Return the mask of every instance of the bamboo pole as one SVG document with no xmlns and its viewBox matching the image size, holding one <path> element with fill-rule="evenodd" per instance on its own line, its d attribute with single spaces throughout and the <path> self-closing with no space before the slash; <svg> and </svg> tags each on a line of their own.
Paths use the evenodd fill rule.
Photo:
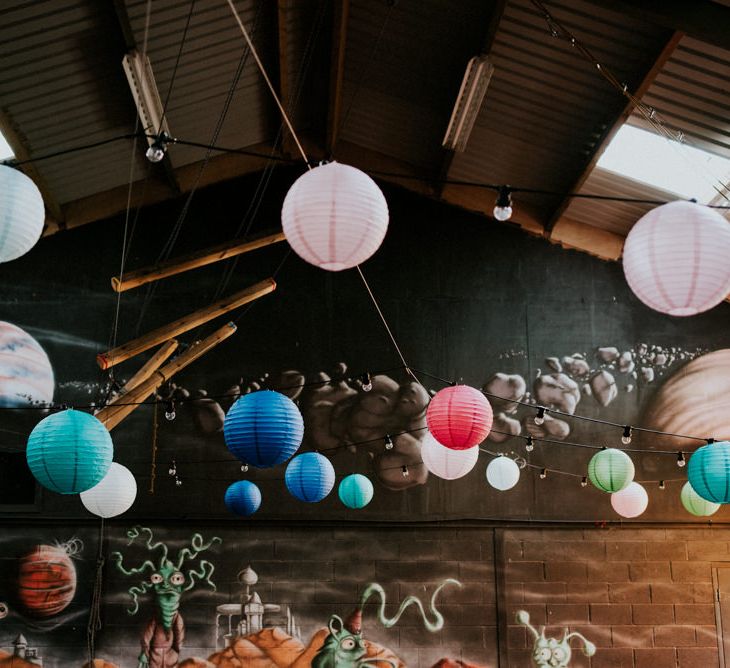
<svg viewBox="0 0 730 668">
<path fill-rule="evenodd" d="M 122 388 L 119 396 L 122 396 L 130 391 L 149 378 L 170 356 L 179 346 L 177 339 L 170 339 L 159 348 L 154 354 L 127 382 Z"/>
<path fill-rule="evenodd" d="M 110 404 L 99 411 L 96 416 L 110 431 L 114 428 L 163 384 L 171 379 L 175 374 L 206 353 L 235 332 L 237 328 L 233 323 L 229 322 L 201 341 L 195 343 L 173 360 L 161 368 L 154 371 L 152 375 L 131 390 L 115 404 Z"/>
<path fill-rule="evenodd" d="M 168 324 L 158 328 L 140 337 L 106 352 L 97 355 L 97 362 L 102 369 L 107 369 L 159 344 L 171 338 L 188 331 L 213 319 L 275 290 L 276 284 L 273 278 L 268 278 L 235 294 Z"/>
<path fill-rule="evenodd" d="M 156 265 L 136 270 L 111 279 L 112 289 L 117 292 L 122 292 L 148 283 L 233 257 L 263 247 L 285 240 L 283 232 L 257 237 L 244 241 L 236 240 L 178 258 Z"/>
</svg>

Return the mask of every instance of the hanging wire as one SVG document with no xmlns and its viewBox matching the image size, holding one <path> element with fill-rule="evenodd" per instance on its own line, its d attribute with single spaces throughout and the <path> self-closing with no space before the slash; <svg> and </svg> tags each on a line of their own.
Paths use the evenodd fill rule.
<svg viewBox="0 0 730 668">
<path fill-rule="evenodd" d="M 95 659 L 96 639 L 96 635 L 102 627 L 101 614 L 101 610 L 103 586 L 103 570 L 105 562 L 104 553 L 104 519 L 102 516 L 99 523 L 98 546 L 94 580 L 89 608 L 89 616 L 87 626 L 87 643 L 88 665 L 92 665 Z"/>
</svg>

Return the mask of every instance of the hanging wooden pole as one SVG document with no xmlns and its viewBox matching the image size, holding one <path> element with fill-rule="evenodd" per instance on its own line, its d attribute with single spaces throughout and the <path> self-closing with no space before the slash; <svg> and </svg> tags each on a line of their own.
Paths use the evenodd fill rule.
<svg viewBox="0 0 730 668">
<path fill-rule="evenodd" d="M 95 416 L 110 430 L 116 426 L 162 385 L 171 379 L 175 374 L 206 353 L 221 342 L 231 336 L 237 329 L 234 323 L 229 322 L 201 341 L 192 344 L 189 348 L 163 367 L 154 371 L 152 375 L 127 393 L 114 404 L 110 404 L 99 411 Z"/>
<path fill-rule="evenodd" d="M 178 347 L 178 341 L 175 339 L 170 339 L 161 346 L 154 354 L 127 382 L 122 388 L 119 396 L 122 397 L 127 393 L 146 380 L 167 360 Z"/>
<path fill-rule="evenodd" d="M 136 270 L 125 274 L 119 277 L 112 277 L 111 282 L 114 291 L 121 292 L 164 278 L 220 261 L 285 240 L 283 232 L 269 234 L 244 241 L 236 240 L 156 265 Z"/>
<path fill-rule="evenodd" d="M 97 362 L 102 369 L 107 369 L 159 344 L 171 338 L 190 330 L 275 290 L 276 284 L 273 278 L 268 278 L 233 295 L 197 311 L 104 353 L 97 354 Z"/>
</svg>

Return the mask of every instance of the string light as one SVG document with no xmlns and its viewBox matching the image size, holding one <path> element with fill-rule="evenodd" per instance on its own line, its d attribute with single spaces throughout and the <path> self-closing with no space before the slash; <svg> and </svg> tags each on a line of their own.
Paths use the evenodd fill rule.
<svg viewBox="0 0 730 668">
<path fill-rule="evenodd" d="M 686 462 L 685 456 L 682 451 L 678 451 L 677 454 L 677 466 L 681 468 L 686 466 Z"/>
<path fill-rule="evenodd" d="M 543 424 L 545 420 L 545 415 L 546 409 L 540 405 L 538 408 L 537 414 L 534 418 L 534 423 L 539 426 Z"/>
<path fill-rule="evenodd" d="M 155 137 L 152 143 L 147 150 L 145 155 L 150 162 L 155 163 L 162 161 L 165 156 L 167 149 L 167 144 L 172 138 L 164 132 L 162 132 Z"/>
<path fill-rule="evenodd" d="M 509 186 L 500 186 L 493 211 L 494 218 L 499 221 L 506 221 L 510 219 L 513 212 L 511 194 L 511 190 Z"/>
<path fill-rule="evenodd" d="M 366 372 L 362 376 L 362 390 L 365 392 L 370 392 L 372 389 L 372 379 L 370 373 Z"/>
<path fill-rule="evenodd" d="M 168 470 L 168 474 L 171 476 L 175 476 L 177 472 L 176 468 L 176 464 L 175 460 L 172 460 Z"/>
<path fill-rule="evenodd" d="M 629 445 L 632 440 L 632 426 L 626 425 L 623 430 L 623 434 L 621 438 L 621 442 L 625 445 Z"/>
<path fill-rule="evenodd" d="M 659 489 L 661 490 L 665 490 L 665 482 L 664 480 L 660 480 L 659 483 Z"/>
<path fill-rule="evenodd" d="M 245 473 L 248 472 L 249 468 L 248 464 L 243 463 L 240 467 L 241 472 Z"/>
<path fill-rule="evenodd" d="M 403 465 L 401 468 L 401 472 L 403 477 L 405 478 L 409 477 L 409 471 L 407 465 Z"/>
<path fill-rule="evenodd" d="M 532 452 L 534 449 L 533 437 L 532 436 L 528 436 L 526 440 L 525 449 L 528 452 Z"/>
<path fill-rule="evenodd" d="M 581 487 L 586 488 L 588 483 L 587 476 L 583 476 L 581 479 Z"/>
<path fill-rule="evenodd" d="M 174 401 L 171 400 L 167 402 L 165 410 L 165 418 L 169 421 L 173 421 L 176 416 L 175 406 Z"/>
<path fill-rule="evenodd" d="M 393 440 L 392 439 L 390 435 L 386 435 L 384 440 L 385 444 L 385 449 L 388 450 L 392 450 L 394 446 Z"/>
<path fill-rule="evenodd" d="M 542 480 L 546 479 L 547 475 L 547 470 L 546 468 L 542 468 L 540 473 L 539 476 Z"/>
</svg>

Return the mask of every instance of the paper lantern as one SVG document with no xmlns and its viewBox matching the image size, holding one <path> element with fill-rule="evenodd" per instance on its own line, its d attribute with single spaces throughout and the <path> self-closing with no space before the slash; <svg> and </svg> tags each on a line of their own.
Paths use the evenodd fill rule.
<svg viewBox="0 0 730 668">
<path fill-rule="evenodd" d="M 107 474 L 97 485 L 80 494 L 81 501 L 86 509 L 93 514 L 103 518 L 111 518 L 122 514 L 130 508 L 136 499 L 137 489 L 136 481 L 132 473 L 125 467 L 113 461 Z"/>
<path fill-rule="evenodd" d="M 722 301 L 730 291 L 730 223 L 713 209 L 696 203 L 678 201 L 662 205 L 648 212 L 631 229 L 626 239 L 623 251 L 623 265 L 626 279 L 632 291 L 644 304 L 657 311 L 676 316 L 689 316 L 708 310 Z"/>
<path fill-rule="evenodd" d="M 594 486 L 605 492 L 613 493 L 623 490 L 633 481 L 635 470 L 633 462 L 625 452 L 614 448 L 608 448 L 600 451 L 593 456 L 589 463 L 588 470 L 588 476 Z"/>
<path fill-rule="evenodd" d="M 226 491 L 224 501 L 227 509 L 231 512 L 238 515 L 247 516 L 254 514 L 259 509 L 262 498 L 259 487 L 254 483 L 247 480 L 241 480 L 230 485 Z"/>
<path fill-rule="evenodd" d="M 492 408 L 483 393 L 470 386 L 459 385 L 441 389 L 431 400 L 428 406 L 426 416 L 428 429 L 437 441 L 446 447 L 459 450 L 471 448 L 482 442 L 488 435 L 492 425 L 493 415 Z"/>
<path fill-rule="evenodd" d="M 500 456 L 493 459 L 487 467 L 486 474 L 488 483 L 494 488 L 501 491 L 505 491 L 510 489 L 516 485 L 520 477 L 520 470 L 515 461 L 505 456 Z"/>
<path fill-rule="evenodd" d="M 687 467 L 688 479 L 694 491 L 702 498 L 710 502 L 723 504 L 730 503 L 730 442 L 724 441 L 702 446 L 692 454 Z"/>
<path fill-rule="evenodd" d="M 296 180 L 286 195 L 282 210 L 282 227 L 288 241 L 294 251 L 303 259 L 311 264 L 330 271 L 338 271 L 356 266 L 369 258 L 380 246 L 386 234 L 388 223 L 388 210 L 385 198 L 376 183 L 365 173 L 351 166 L 331 162 L 308 171 Z"/>
<path fill-rule="evenodd" d="M 266 390 L 242 395 L 228 411 L 224 423 L 224 439 L 229 450 L 243 463 L 262 468 L 271 467 L 284 462 L 292 456 L 301 445 L 304 429 L 303 419 L 296 405 L 286 396 L 277 392 Z"/>
<path fill-rule="evenodd" d="M 8 262 L 25 254 L 36 244 L 43 230 L 45 219 L 45 211 L 42 196 L 33 181 L 20 171 L 4 165 L 0 165 L 0 262 Z"/>
<path fill-rule="evenodd" d="M 708 501 L 698 495 L 689 482 L 686 482 L 681 490 L 680 499 L 685 509 L 691 514 L 697 516 L 709 516 L 714 514 L 719 509 L 721 504 Z"/>
<path fill-rule="evenodd" d="M 65 410 L 46 417 L 37 424 L 29 436 L 26 451 L 27 463 L 33 475 L 40 484 L 55 492 L 63 494 L 77 494 L 92 488 L 104 478 L 108 472 L 113 458 L 113 445 L 109 432 L 99 420 L 90 414 L 74 410 Z"/>
<path fill-rule="evenodd" d="M 635 482 L 631 482 L 628 486 L 620 491 L 611 494 L 611 504 L 614 510 L 620 515 L 625 518 L 633 518 L 642 514 L 646 509 L 648 505 L 648 495 L 645 489 L 639 484 Z"/>
<path fill-rule="evenodd" d="M 446 447 L 437 441 L 430 432 L 426 432 L 421 444 L 421 458 L 428 471 L 440 478 L 447 480 L 459 479 L 469 473 L 477 463 L 479 452 L 479 448 L 475 446 L 464 450 L 456 450 Z"/>
<path fill-rule="evenodd" d="M 328 458 L 318 453 L 312 452 L 307 452 L 294 457 L 287 466 L 285 474 L 285 482 L 289 492 L 299 500 L 310 503 L 318 502 L 325 498 L 333 488 L 335 480 L 335 471 Z"/>
<path fill-rule="evenodd" d="M 372 482 L 365 476 L 361 474 L 352 474 L 345 477 L 340 483 L 338 490 L 339 497 L 343 504 L 349 508 L 354 509 L 360 509 L 369 504 L 373 497 L 374 491 Z"/>
</svg>

